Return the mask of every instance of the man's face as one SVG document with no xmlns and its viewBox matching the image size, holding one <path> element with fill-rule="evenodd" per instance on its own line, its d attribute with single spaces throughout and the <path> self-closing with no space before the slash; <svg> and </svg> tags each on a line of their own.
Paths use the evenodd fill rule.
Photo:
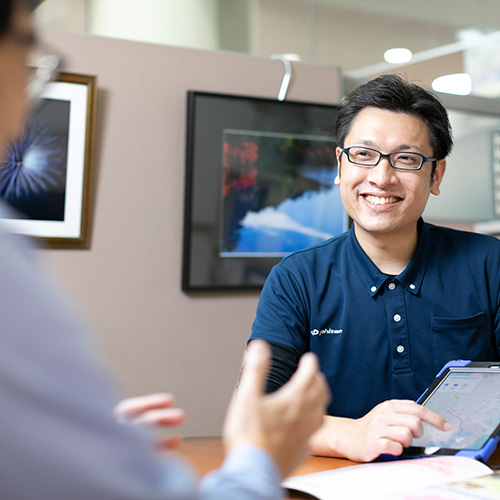
<svg viewBox="0 0 500 500">
<path fill-rule="evenodd" d="M 28 58 L 33 45 L 33 28 L 28 11 L 20 6 L 16 6 L 12 15 L 9 30 L 0 39 L 0 153 L 3 153 L 6 144 L 17 138 L 20 132 L 27 108 L 26 91 Z"/>
<path fill-rule="evenodd" d="M 445 170 L 445 160 L 439 160 L 431 183 L 432 162 L 426 162 L 418 171 L 405 171 L 393 169 L 386 157 L 382 159 L 377 166 L 369 168 L 358 166 L 349 162 L 345 154 L 341 154 L 342 150 L 337 147 L 337 158 L 340 166 L 339 175 L 335 181 L 340 187 L 341 196 L 345 210 L 354 221 L 356 236 L 395 235 L 399 237 L 416 234 L 416 223 L 424 210 L 430 193 L 439 195 L 439 186 Z M 375 149 L 385 154 L 401 151 L 409 151 L 419 153 L 427 157 L 433 157 L 433 152 L 425 123 L 421 118 L 414 115 L 367 107 L 357 115 L 345 140 L 344 147 L 357 146 L 364 146 Z"/>
</svg>

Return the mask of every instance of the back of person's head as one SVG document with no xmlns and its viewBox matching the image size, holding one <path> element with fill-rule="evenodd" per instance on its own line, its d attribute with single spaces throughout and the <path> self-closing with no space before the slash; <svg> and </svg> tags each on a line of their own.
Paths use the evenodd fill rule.
<svg viewBox="0 0 500 500">
<path fill-rule="evenodd" d="M 4 36 L 9 26 L 15 0 L 4 0 L 0 2 L 0 39 Z"/>
<path fill-rule="evenodd" d="M 9 28 L 13 11 L 14 11 L 15 6 L 21 5 L 26 8 L 30 11 L 32 11 L 41 4 L 44 0 L 0 0 L 0 38 L 4 36 L 7 32 Z"/>
<path fill-rule="evenodd" d="M 338 145 L 343 147 L 345 139 L 355 118 L 361 110 L 367 107 L 374 107 L 390 111 L 411 114 L 421 117 L 427 125 L 430 140 L 433 150 L 433 156 L 437 159 L 443 159 L 450 153 L 453 145 L 452 131 L 447 112 L 440 100 L 433 94 L 419 86 L 408 82 L 400 76 L 388 74 L 380 76 L 358 87 L 342 100 L 337 117 L 335 127 L 335 135 Z"/>
</svg>

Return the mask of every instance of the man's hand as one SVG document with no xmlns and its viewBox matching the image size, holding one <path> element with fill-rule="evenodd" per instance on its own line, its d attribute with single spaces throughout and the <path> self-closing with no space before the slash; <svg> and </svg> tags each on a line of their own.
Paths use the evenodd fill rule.
<svg viewBox="0 0 500 500">
<path fill-rule="evenodd" d="M 317 358 L 313 353 L 306 353 L 301 359 L 297 370 L 289 382 L 273 394 L 264 395 L 264 387 L 269 367 L 271 351 L 266 342 L 255 340 L 248 345 L 238 386 L 234 394 L 227 413 L 224 428 L 224 442 L 227 452 L 242 444 L 251 444 L 259 446 L 268 452 L 275 461 L 283 476 L 287 475 L 306 457 L 309 450 L 308 441 L 313 432 L 321 426 L 330 395 L 323 374 L 319 372 Z"/>
<path fill-rule="evenodd" d="M 427 408 L 409 400 L 391 400 L 379 404 L 363 417 L 359 419 L 349 419 L 325 416 L 323 427 L 311 438 L 311 446 L 314 454 L 330 456 L 342 456 L 355 461 L 366 462 L 373 460 L 383 453 L 398 456 L 403 452 L 403 448 L 410 446 L 414 438 L 420 437 L 423 432 L 422 422 L 425 422 L 445 432 L 451 429 L 450 424 L 442 417 Z"/>
<path fill-rule="evenodd" d="M 114 410 L 114 414 L 117 420 L 121 423 L 136 425 L 145 425 L 153 427 L 171 427 L 181 425 L 185 419 L 185 413 L 182 409 L 171 407 L 174 403 L 174 396 L 168 393 L 157 393 L 143 396 L 125 399 L 120 402 Z M 160 439 L 157 444 L 162 449 L 175 449 L 181 444 L 181 438 L 177 435 L 169 435 Z"/>
</svg>

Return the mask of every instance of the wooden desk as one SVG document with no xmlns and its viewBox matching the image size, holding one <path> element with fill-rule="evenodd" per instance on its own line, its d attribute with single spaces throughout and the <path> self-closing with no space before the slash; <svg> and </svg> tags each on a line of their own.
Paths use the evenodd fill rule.
<svg viewBox="0 0 500 500">
<path fill-rule="evenodd" d="M 189 461 L 197 470 L 200 475 L 204 474 L 219 467 L 222 463 L 224 455 L 220 437 L 194 437 L 190 438 L 185 438 L 179 450 L 180 455 Z M 358 463 L 343 459 L 311 456 L 300 466 L 293 473 L 293 475 L 304 474 L 355 465 Z M 489 465 L 500 465 L 500 448 L 499 446 L 488 462 Z"/>
<path fill-rule="evenodd" d="M 184 439 L 179 451 L 180 455 L 187 459 L 197 470 L 201 476 L 219 467 L 223 463 L 224 453 L 220 437 L 193 437 Z M 357 463 L 345 459 L 322 457 L 315 457 L 311 456 L 300 466 L 293 472 L 293 475 L 302 474 L 355 465 Z"/>
</svg>

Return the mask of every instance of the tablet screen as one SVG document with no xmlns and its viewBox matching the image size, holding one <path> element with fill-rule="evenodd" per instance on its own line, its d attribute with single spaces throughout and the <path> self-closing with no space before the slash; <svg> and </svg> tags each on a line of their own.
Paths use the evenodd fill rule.
<svg viewBox="0 0 500 500">
<path fill-rule="evenodd" d="M 443 432 L 425 423 L 423 437 L 413 440 L 412 447 L 437 448 L 464 450 L 477 450 L 483 447 L 488 439 L 500 423 L 500 372 L 492 372 L 492 370 L 470 369 L 461 369 L 457 372 L 452 369 L 442 381 L 422 403 L 430 409 L 446 418 L 453 428 L 448 432 Z"/>
</svg>

